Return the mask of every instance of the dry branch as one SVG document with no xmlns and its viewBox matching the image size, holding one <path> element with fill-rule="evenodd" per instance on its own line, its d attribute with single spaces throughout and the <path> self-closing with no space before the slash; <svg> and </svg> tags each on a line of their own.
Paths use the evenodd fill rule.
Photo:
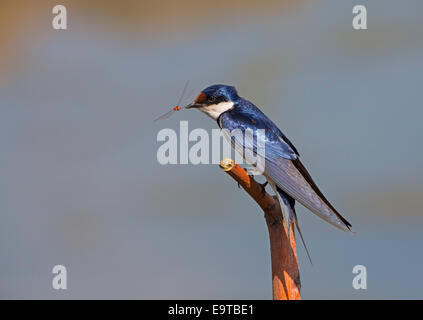
<svg viewBox="0 0 423 320">
<path fill-rule="evenodd" d="M 271 255 L 273 300 L 300 300 L 300 287 L 301 287 L 295 240 L 294 229 L 292 225 L 290 229 L 291 235 L 289 240 L 286 227 L 278 200 L 267 193 L 262 185 L 256 181 L 240 166 L 230 159 L 221 160 L 220 167 L 234 179 L 256 202 L 264 212 L 269 234 Z"/>
</svg>

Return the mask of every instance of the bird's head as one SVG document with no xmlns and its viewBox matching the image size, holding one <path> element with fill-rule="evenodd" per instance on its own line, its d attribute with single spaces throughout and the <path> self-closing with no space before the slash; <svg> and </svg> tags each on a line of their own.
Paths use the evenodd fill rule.
<svg viewBox="0 0 423 320">
<path fill-rule="evenodd" d="M 235 88 L 236 87 L 225 85 L 218 84 L 209 87 L 203 90 L 197 97 L 194 102 L 185 108 L 197 108 L 201 111 L 205 113 L 213 119 L 217 120 L 221 114 L 234 108 L 235 105 L 239 97 Z"/>
</svg>

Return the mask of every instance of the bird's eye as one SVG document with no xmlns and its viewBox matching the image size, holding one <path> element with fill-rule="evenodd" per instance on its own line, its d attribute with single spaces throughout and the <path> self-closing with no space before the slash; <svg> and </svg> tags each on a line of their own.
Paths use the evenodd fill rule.
<svg viewBox="0 0 423 320">
<path fill-rule="evenodd" d="M 212 103 L 216 102 L 216 97 L 214 96 L 210 96 L 208 100 L 209 100 L 210 103 Z"/>
</svg>

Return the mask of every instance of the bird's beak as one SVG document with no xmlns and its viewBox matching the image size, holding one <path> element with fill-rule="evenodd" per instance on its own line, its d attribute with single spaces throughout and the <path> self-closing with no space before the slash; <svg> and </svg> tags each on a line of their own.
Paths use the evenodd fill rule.
<svg viewBox="0 0 423 320">
<path fill-rule="evenodd" d="M 187 109 L 194 108 L 198 108 L 204 105 L 200 103 L 195 103 L 195 102 L 193 103 L 188 105 L 183 108 Z"/>
</svg>

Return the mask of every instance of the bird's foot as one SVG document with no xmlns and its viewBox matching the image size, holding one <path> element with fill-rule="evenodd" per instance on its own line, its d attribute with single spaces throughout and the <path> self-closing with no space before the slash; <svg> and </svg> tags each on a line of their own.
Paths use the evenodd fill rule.
<svg viewBox="0 0 423 320">
<path fill-rule="evenodd" d="M 266 183 L 261 184 L 262 189 L 261 194 L 261 195 L 263 198 L 266 194 L 266 186 L 268 185 L 268 181 L 264 182 Z"/>
</svg>

